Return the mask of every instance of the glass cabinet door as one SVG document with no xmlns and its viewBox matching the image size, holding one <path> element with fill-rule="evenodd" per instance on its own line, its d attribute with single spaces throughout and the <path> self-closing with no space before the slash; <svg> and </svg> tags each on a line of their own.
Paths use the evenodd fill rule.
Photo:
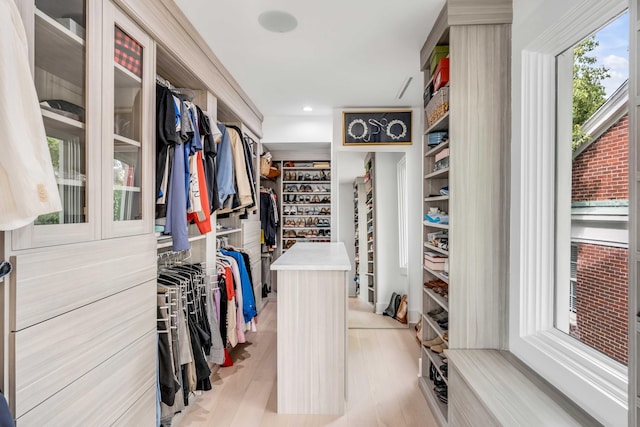
<svg viewBox="0 0 640 427">
<path fill-rule="evenodd" d="M 105 129 L 108 136 L 109 153 L 103 156 L 109 161 L 104 178 L 109 183 L 106 187 L 110 189 L 103 197 L 103 220 L 105 237 L 110 237 L 149 232 L 151 223 L 150 210 L 153 199 L 148 191 L 151 181 L 149 174 L 151 170 L 153 146 L 150 138 L 151 112 L 155 109 L 150 97 L 150 85 L 154 81 L 152 73 L 153 55 L 149 37 L 145 34 L 114 7 L 110 4 L 111 14 L 104 15 L 113 18 L 110 22 L 104 21 L 106 37 L 112 44 L 106 51 L 109 59 L 105 61 L 108 77 L 105 81 L 104 98 L 109 106 L 105 110 Z"/>
<path fill-rule="evenodd" d="M 96 117 L 88 103 L 89 93 L 94 91 L 87 77 L 95 72 L 88 57 L 87 45 L 93 23 L 89 23 L 88 7 L 99 7 L 84 0 L 35 0 L 22 7 L 23 13 L 31 15 L 25 18 L 25 31 L 32 33 L 30 51 L 34 81 L 40 105 L 55 175 L 63 207 L 62 211 L 39 216 L 34 224 L 14 232 L 12 240 L 13 249 L 19 249 L 95 239 L 97 215 L 95 201 L 99 175 L 93 175 L 90 159 L 96 157 L 91 148 L 96 141 L 90 126 L 97 126 L 89 118 Z"/>
</svg>

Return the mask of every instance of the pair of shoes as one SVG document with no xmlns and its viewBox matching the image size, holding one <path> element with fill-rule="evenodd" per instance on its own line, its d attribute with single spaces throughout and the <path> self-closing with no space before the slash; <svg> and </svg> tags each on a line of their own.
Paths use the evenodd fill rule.
<svg viewBox="0 0 640 427">
<path fill-rule="evenodd" d="M 443 320 L 448 319 L 448 312 L 447 312 L 443 310 L 442 312 L 432 315 L 430 315 L 431 318 L 436 321 L 440 321 Z"/>
<path fill-rule="evenodd" d="M 441 354 L 444 350 L 448 349 L 448 345 L 447 344 L 443 342 L 442 344 L 435 345 L 430 347 L 430 349 L 436 353 Z"/>
<path fill-rule="evenodd" d="M 448 395 L 447 390 L 441 390 L 437 391 L 434 389 L 436 396 L 440 401 L 446 404 L 448 403 Z"/>
<path fill-rule="evenodd" d="M 444 312 L 445 311 L 444 308 L 440 307 L 437 308 L 428 312 L 427 314 L 430 316 L 438 315 L 439 314 Z"/>
<path fill-rule="evenodd" d="M 427 347 L 430 347 L 443 344 L 444 342 L 440 336 L 436 336 L 434 339 L 428 340 L 423 341 L 422 344 Z"/>
</svg>

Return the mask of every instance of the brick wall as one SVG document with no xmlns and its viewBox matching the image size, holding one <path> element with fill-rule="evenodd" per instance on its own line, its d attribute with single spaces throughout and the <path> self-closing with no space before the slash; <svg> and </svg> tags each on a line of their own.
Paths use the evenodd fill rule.
<svg viewBox="0 0 640 427">
<path fill-rule="evenodd" d="M 628 363 L 628 311 L 628 290 L 627 286 L 628 280 L 627 249 L 580 243 L 578 247 L 577 270 L 577 328 L 570 333 L 584 343 L 606 354 L 625 365 Z"/>
<path fill-rule="evenodd" d="M 572 201 L 620 200 L 628 200 L 628 115 L 625 115 L 596 141 L 592 144 L 574 160 L 572 175 Z"/>
</svg>

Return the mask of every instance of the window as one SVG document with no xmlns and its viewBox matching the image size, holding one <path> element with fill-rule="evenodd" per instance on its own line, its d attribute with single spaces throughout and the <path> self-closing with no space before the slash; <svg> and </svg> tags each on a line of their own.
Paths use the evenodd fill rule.
<svg viewBox="0 0 640 427">
<path fill-rule="evenodd" d="M 572 121 L 557 122 L 557 113 L 571 117 L 571 104 L 556 104 L 557 99 L 572 99 L 573 46 L 614 19 L 628 7 L 628 1 L 586 0 L 565 3 L 543 0 L 534 7 L 514 2 L 513 42 L 513 118 L 511 180 L 510 270 L 509 307 L 509 350 L 604 425 L 627 425 L 627 370 L 625 366 L 569 335 L 571 246 L 571 197 L 559 198 L 556 194 L 571 194 L 571 168 L 556 167 L 560 162 L 572 160 L 571 145 L 563 145 L 564 150 L 556 151 L 557 135 L 572 135 Z M 556 262 L 560 254 L 566 262 Z M 567 320 L 559 322 L 559 312 Z"/>
<path fill-rule="evenodd" d="M 628 128 L 628 40 L 629 14 L 625 12 L 557 56 L 557 78 L 556 203 L 556 301 L 555 328 L 623 364 L 628 364 L 628 273 Z"/>
</svg>

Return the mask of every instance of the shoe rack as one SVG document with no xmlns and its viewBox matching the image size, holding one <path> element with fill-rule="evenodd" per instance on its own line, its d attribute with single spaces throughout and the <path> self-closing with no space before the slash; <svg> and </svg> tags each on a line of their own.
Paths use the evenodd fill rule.
<svg viewBox="0 0 640 427">
<path fill-rule="evenodd" d="M 354 220 L 355 268 L 355 273 L 354 277 L 355 285 L 355 295 L 359 296 L 362 289 L 366 289 L 368 282 L 364 267 L 365 253 L 367 251 L 366 240 L 366 227 L 364 223 L 366 219 L 366 213 L 364 177 L 357 177 L 354 181 L 353 190 L 354 188 Z"/>
<path fill-rule="evenodd" d="M 375 310 L 377 300 L 376 249 L 375 231 L 376 226 L 375 217 L 375 188 L 374 184 L 375 180 L 375 153 L 369 153 L 365 158 L 365 173 L 364 177 L 365 197 L 365 218 L 366 240 L 367 264 L 365 269 L 365 273 L 367 286 L 367 301 L 373 305 L 373 310 Z"/>
<path fill-rule="evenodd" d="M 449 329 L 449 301 L 448 297 L 449 279 L 448 272 L 449 258 L 449 224 L 448 220 L 449 204 L 449 169 L 449 151 L 450 143 L 448 138 L 449 118 L 448 82 L 442 85 L 442 67 L 436 66 L 444 62 L 448 65 L 448 44 L 449 32 L 446 26 L 446 6 L 437 21 L 444 19 L 445 24 L 434 25 L 434 29 L 425 46 L 430 43 L 430 49 L 425 53 L 430 57 L 424 70 L 424 103 L 423 170 L 424 174 L 423 189 L 423 244 L 424 248 L 423 275 L 422 334 L 418 337 L 421 342 L 420 360 L 421 376 L 419 381 L 420 387 L 439 425 L 443 426 L 448 424 L 448 365 L 444 350 L 448 349 Z M 448 81 L 448 67 L 444 78 Z"/>
<path fill-rule="evenodd" d="M 289 249 L 297 242 L 330 242 L 331 238 L 331 170 L 329 161 L 284 161 L 282 168 L 281 192 L 282 198 L 282 210 L 281 245 L 283 253 Z"/>
</svg>

